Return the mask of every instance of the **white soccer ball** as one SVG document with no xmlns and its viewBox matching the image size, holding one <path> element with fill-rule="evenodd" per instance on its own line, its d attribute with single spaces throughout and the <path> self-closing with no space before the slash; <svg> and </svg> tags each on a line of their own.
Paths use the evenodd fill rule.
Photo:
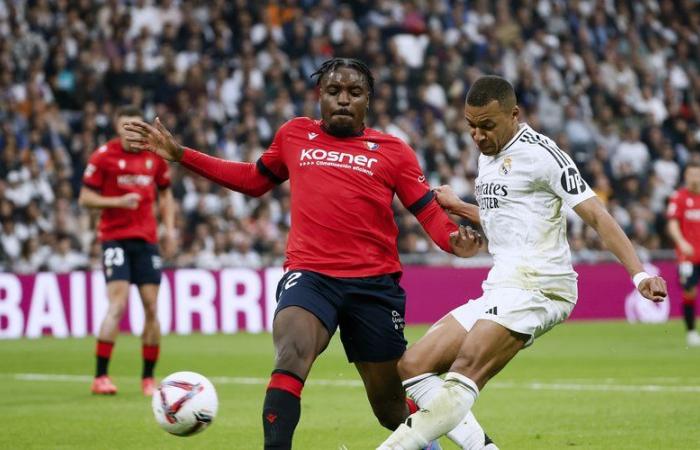
<svg viewBox="0 0 700 450">
<path fill-rule="evenodd" d="M 166 431 L 177 436 L 189 436 L 201 432 L 211 424 L 217 414 L 218 406 L 218 398 L 213 384 L 201 374 L 183 371 L 174 373 L 163 379 L 152 397 L 152 407 L 157 423 Z"/>
</svg>

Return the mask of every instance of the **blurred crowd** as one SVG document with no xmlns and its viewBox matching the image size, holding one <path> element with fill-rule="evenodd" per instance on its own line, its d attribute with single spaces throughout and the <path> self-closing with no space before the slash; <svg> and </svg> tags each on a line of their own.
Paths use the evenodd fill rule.
<svg viewBox="0 0 700 450">
<path fill-rule="evenodd" d="M 664 232 L 664 209 L 668 195 L 679 185 L 685 163 L 700 158 L 700 11 L 696 0 L 514 0 L 508 1 L 388 0 L 343 2 L 331 0 L 263 1 L 144 0 L 126 1 L 19 0 L 0 3 L 0 269 L 21 272 L 99 268 L 101 249 L 94 236 L 96 214 L 78 207 L 76 200 L 87 159 L 98 146 L 115 135 L 111 115 L 117 106 L 129 103 L 141 106 L 148 121 L 158 115 L 183 144 L 230 160 L 255 161 L 271 141 L 277 127 L 294 116 L 319 116 L 315 83 L 309 76 L 330 56 L 358 57 L 369 64 L 377 81 L 367 125 L 401 137 L 413 147 L 431 185 L 450 184 L 463 197 L 472 200 L 477 154 L 463 117 L 463 100 L 471 82 L 483 74 L 500 74 L 515 85 L 524 121 L 555 139 L 578 163 L 584 176 L 636 244 L 652 251 L 671 246 Z M 169 264 L 181 267 L 261 266 L 281 263 L 289 224 L 289 183 L 259 198 L 249 198 L 223 189 L 174 165 L 173 191 L 178 201 L 177 219 L 179 250 Z M 400 251 L 412 261 L 432 261 L 439 253 L 412 216 L 397 203 Z M 594 260 L 601 245 L 595 234 L 572 215 L 568 234 L 577 260 Z"/>
</svg>

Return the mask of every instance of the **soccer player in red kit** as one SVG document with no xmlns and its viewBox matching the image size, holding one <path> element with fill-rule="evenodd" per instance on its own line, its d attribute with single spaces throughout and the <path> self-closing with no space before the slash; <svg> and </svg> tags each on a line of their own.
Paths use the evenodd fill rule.
<svg viewBox="0 0 700 450">
<path fill-rule="evenodd" d="M 260 195 L 288 179 L 291 189 L 291 227 L 286 251 L 285 274 L 278 286 L 273 332 L 276 362 L 267 390 L 263 408 L 265 449 L 289 449 L 300 414 L 300 398 L 304 382 L 315 359 L 326 348 L 337 327 L 349 361 L 355 364 L 362 379 L 374 413 L 383 426 L 394 430 L 408 414 L 404 391 L 396 369 L 397 359 L 405 352 L 404 325 L 405 294 L 399 283 L 401 269 L 397 246 L 398 231 L 391 207 L 394 194 L 413 213 L 436 244 L 445 251 L 464 257 L 470 256 L 478 250 L 479 238 L 468 230 L 452 223 L 436 202 L 411 148 L 400 139 L 363 126 L 373 87 L 373 77 L 364 63 L 351 59 L 335 58 L 324 63 L 316 73 L 320 97 L 321 121 L 303 117 L 290 120 L 278 130 L 271 145 L 256 163 L 243 163 L 221 160 L 179 145 L 157 119 L 155 126 L 140 122 L 127 123 L 127 130 L 142 137 L 131 140 L 134 146 L 152 151 L 228 188 L 254 196 Z"/>
<path fill-rule="evenodd" d="M 127 303 L 130 284 L 136 284 L 143 302 L 145 319 L 142 340 L 143 369 L 142 374 L 142 390 L 144 395 L 150 396 L 154 389 L 153 370 L 159 355 L 160 327 L 157 315 L 157 300 L 161 274 L 161 260 L 158 249 L 157 224 L 153 209 L 157 196 L 161 211 L 161 218 L 165 226 L 165 245 L 172 248 L 174 233 L 174 212 L 168 164 L 159 156 L 132 147 L 127 141 L 123 125 L 126 121 L 141 119 L 141 112 L 133 106 L 126 106 L 119 109 L 114 123 L 120 137 L 109 141 L 93 153 L 85 170 L 79 201 L 81 206 L 102 209 L 97 233 L 103 248 L 103 265 L 109 302 L 108 310 L 99 330 L 96 352 L 96 372 L 91 389 L 94 394 L 114 394 L 118 391 L 107 374 L 109 361 Z"/>
<path fill-rule="evenodd" d="M 670 197 L 667 212 L 669 234 L 675 243 L 679 263 L 678 272 L 683 291 L 683 312 L 687 333 L 686 341 L 688 346 L 700 346 L 700 336 L 695 327 L 695 303 L 697 295 L 697 285 L 700 279 L 700 164 L 691 162 L 686 166 L 684 175 L 685 187 L 679 189 Z"/>
</svg>

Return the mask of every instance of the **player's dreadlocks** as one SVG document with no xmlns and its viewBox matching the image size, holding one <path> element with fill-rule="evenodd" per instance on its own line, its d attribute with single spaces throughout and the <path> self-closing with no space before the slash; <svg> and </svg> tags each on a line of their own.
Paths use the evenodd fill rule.
<svg viewBox="0 0 700 450">
<path fill-rule="evenodd" d="M 327 74 L 341 67 L 349 67 L 354 69 L 363 74 L 368 86 L 370 95 L 373 95 L 374 83 L 374 79 L 368 66 L 363 62 L 357 59 L 351 58 L 333 58 L 324 62 L 317 71 L 312 74 L 311 78 L 317 77 L 316 84 L 319 85 L 323 77 Z"/>
</svg>

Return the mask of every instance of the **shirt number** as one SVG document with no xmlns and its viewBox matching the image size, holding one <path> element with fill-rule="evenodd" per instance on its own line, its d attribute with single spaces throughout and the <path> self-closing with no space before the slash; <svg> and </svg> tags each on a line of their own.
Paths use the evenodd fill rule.
<svg viewBox="0 0 700 450">
<path fill-rule="evenodd" d="M 124 253 L 122 248 L 117 247 L 113 248 L 106 248 L 104 255 L 104 263 L 106 267 L 119 266 L 123 265 L 124 261 Z"/>
</svg>

